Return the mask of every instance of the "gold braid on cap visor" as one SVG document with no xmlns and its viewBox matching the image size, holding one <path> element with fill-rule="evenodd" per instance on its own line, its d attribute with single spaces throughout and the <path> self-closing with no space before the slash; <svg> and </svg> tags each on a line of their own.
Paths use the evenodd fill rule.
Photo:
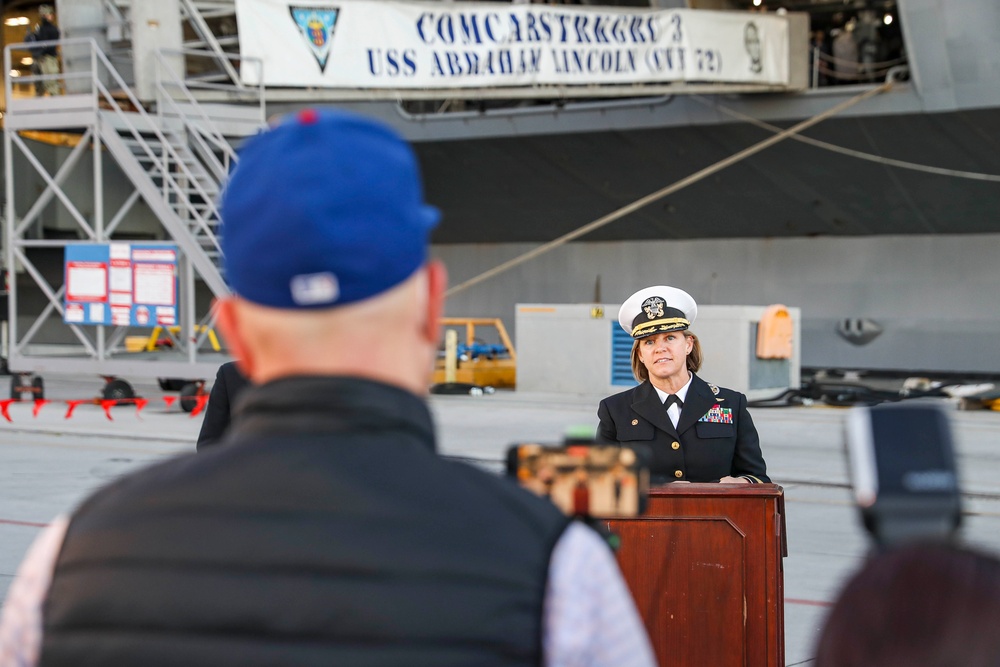
<svg viewBox="0 0 1000 667">
<path fill-rule="evenodd" d="M 637 338 L 659 332 L 665 332 L 679 330 L 687 327 L 691 324 L 687 319 L 681 318 L 669 318 L 650 321 L 634 327 L 631 334 L 633 338 Z"/>
</svg>

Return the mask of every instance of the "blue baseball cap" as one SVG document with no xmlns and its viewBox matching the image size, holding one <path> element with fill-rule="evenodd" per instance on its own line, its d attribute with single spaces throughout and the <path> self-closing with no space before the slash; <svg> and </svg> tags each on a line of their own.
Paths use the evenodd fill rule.
<svg viewBox="0 0 1000 667">
<path fill-rule="evenodd" d="M 440 218 L 439 211 L 423 202 L 422 184 L 416 157 L 408 143 L 386 126 L 365 117 L 343 112 L 307 109 L 285 118 L 280 124 L 248 140 L 221 198 L 222 247 L 226 277 L 232 290 L 243 299 L 266 306 L 285 309 L 322 309 L 364 300 L 401 283 L 426 262 L 430 233 Z"/>
</svg>

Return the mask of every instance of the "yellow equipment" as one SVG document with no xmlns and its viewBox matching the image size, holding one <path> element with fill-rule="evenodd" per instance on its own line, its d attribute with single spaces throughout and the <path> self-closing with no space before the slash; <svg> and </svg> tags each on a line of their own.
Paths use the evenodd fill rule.
<svg viewBox="0 0 1000 667">
<path fill-rule="evenodd" d="M 447 377 L 448 353 L 443 353 L 437 360 L 432 381 L 435 384 L 454 382 L 499 388 L 514 388 L 516 384 L 516 354 L 502 321 L 498 318 L 440 318 L 441 325 L 446 329 L 464 329 L 464 344 L 456 345 L 454 378 Z M 485 345 L 476 335 L 476 326 L 481 327 L 495 327 L 501 345 Z"/>
<path fill-rule="evenodd" d="M 125 340 L 126 352 L 151 352 L 156 350 L 165 343 L 172 344 L 169 339 L 160 339 L 165 328 L 173 337 L 180 333 L 180 326 L 171 326 L 165 327 L 158 325 L 153 327 L 149 336 L 128 336 Z M 220 352 L 222 348 L 214 329 L 203 325 L 195 325 L 194 329 L 196 333 L 202 333 L 207 331 L 207 338 L 213 351 Z"/>
</svg>

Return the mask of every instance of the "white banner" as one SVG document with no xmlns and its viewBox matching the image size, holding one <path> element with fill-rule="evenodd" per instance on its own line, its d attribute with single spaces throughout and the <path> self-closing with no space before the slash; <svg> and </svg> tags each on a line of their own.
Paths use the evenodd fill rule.
<svg viewBox="0 0 1000 667">
<path fill-rule="evenodd" d="M 572 7 L 561 5 L 449 2 L 396 2 L 385 0 L 236 0 L 241 56 L 263 60 L 263 84 L 270 86 L 376 89 L 453 88 L 552 85 L 634 84 L 680 82 L 711 82 L 783 84 L 789 83 L 789 32 L 786 17 L 756 13 L 695 10 L 639 10 L 615 7 Z M 257 67 L 242 67 L 244 84 L 259 84 Z"/>
</svg>

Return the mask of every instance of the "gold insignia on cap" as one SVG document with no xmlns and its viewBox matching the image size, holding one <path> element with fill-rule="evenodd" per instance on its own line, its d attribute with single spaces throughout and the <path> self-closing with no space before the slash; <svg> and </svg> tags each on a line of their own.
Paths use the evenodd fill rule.
<svg viewBox="0 0 1000 667">
<path fill-rule="evenodd" d="M 633 328 L 632 335 L 634 337 L 645 336 L 658 330 L 664 332 L 673 331 L 690 325 L 689 320 L 682 318 L 667 318 L 641 324 Z"/>
<path fill-rule="evenodd" d="M 644 301 L 641 306 L 646 315 L 648 320 L 653 320 L 662 317 L 664 313 L 665 300 L 661 297 L 657 296 L 653 296 Z"/>
</svg>

